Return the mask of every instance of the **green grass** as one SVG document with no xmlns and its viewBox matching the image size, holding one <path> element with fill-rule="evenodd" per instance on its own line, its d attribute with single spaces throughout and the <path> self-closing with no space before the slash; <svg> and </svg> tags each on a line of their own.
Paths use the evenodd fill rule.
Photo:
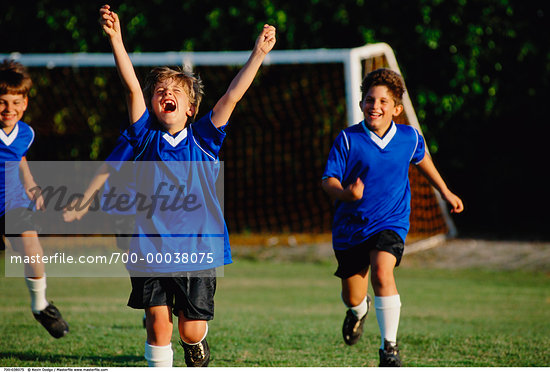
<svg viewBox="0 0 550 372">
<path fill-rule="evenodd" d="M 550 366 L 550 275 L 538 272 L 528 272 L 418 269 L 401 267 L 396 272 L 403 305 L 399 333 L 401 356 L 406 366 Z M 376 366 L 378 362 L 379 333 L 374 311 L 366 322 L 364 337 L 353 347 L 343 345 L 341 327 L 345 311 L 340 299 L 339 280 L 333 276 L 334 263 L 291 263 L 239 260 L 226 267 L 224 277 L 219 279 L 216 297 L 216 317 L 210 324 L 209 342 L 212 350 L 211 366 L 278 366 Z M 48 278 L 48 296 L 60 308 L 72 328 L 68 336 L 58 340 L 51 338 L 32 317 L 24 279 L 1 277 L 0 282 L 0 366 L 147 366 L 142 354 L 146 331 L 141 326 L 142 312 L 128 308 L 126 303 L 130 289 L 129 278 Z M 183 353 L 173 336 L 174 366 L 184 366 Z"/>
</svg>

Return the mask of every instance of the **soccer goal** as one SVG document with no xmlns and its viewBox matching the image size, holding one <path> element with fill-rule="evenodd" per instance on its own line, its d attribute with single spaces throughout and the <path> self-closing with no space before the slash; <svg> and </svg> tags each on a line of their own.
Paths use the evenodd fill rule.
<svg viewBox="0 0 550 372">
<path fill-rule="evenodd" d="M 332 216 L 330 201 L 320 188 L 320 180 L 329 151 L 336 136 L 345 126 L 357 123 L 363 118 L 359 107 L 361 82 L 364 75 L 373 69 L 387 67 L 400 72 L 395 56 L 389 45 L 379 43 L 351 49 L 275 50 L 268 55 L 255 81 L 233 114 L 221 157 L 225 162 L 224 204 L 227 224 L 231 234 L 288 234 L 321 235 L 330 233 Z M 112 54 L 67 54 L 1 55 L 1 58 L 14 58 L 29 67 L 35 84 L 26 118 L 37 132 L 37 143 L 33 146 L 31 158 L 51 160 L 102 160 L 109 152 L 118 134 L 118 128 L 126 119 L 126 109 Z M 188 64 L 201 76 L 206 88 L 206 94 L 198 114 L 206 114 L 223 92 L 249 55 L 249 51 L 231 52 L 189 52 L 135 53 L 130 55 L 140 81 L 152 66 Z M 411 166 L 410 175 L 412 198 L 411 227 L 408 244 L 415 243 L 418 249 L 431 246 L 457 233 L 440 196 L 424 179 L 415 168 Z M 409 94 L 405 92 L 403 113 L 397 122 L 411 125 L 421 131 Z"/>
</svg>

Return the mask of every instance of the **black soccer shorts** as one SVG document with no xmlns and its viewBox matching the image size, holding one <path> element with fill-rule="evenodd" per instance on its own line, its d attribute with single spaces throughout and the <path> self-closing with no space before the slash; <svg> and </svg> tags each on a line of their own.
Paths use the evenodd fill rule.
<svg viewBox="0 0 550 372">
<path fill-rule="evenodd" d="M 34 212 L 26 208 L 15 208 L 8 211 L 4 216 L 0 217 L 0 233 L 1 237 L 0 242 L 0 250 L 5 250 L 5 238 L 12 237 L 27 231 L 39 231 L 39 227 L 34 222 Z M 13 234 L 6 234 L 6 218 L 8 225 L 8 230 Z"/>
<path fill-rule="evenodd" d="M 184 273 L 175 273 L 170 276 L 140 277 L 131 276 L 132 291 L 128 302 L 128 306 L 136 309 L 142 309 L 154 306 L 168 306 L 172 308 L 174 315 L 178 316 L 180 309 L 186 318 L 196 320 L 212 320 L 214 316 L 214 296 L 216 289 L 216 282 L 215 269 L 204 270 L 199 277 L 197 272 Z"/>
<path fill-rule="evenodd" d="M 397 258 L 396 267 L 399 266 L 404 250 L 404 243 L 400 236 L 393 230 L 384 230 L 377 233 L 362 243 L 345 250 L 335 250 L 336 259 L 338 263 L 338 267 L 334 275 L 340 278 L 345 279 L 350 277 L 362 271 L 370 265 L 370 251 L 375 250 L 389 252 Z"/>
</svg>

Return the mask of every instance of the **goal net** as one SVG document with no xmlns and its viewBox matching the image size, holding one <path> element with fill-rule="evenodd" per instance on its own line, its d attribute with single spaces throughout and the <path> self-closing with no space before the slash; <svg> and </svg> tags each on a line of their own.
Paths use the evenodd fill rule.
<svg viewBox="0 0 550 372">
<path fill-rule="evenodd" d="M 387 44 L 381 43 L 352 49 L 273 51 L 268 55 L 253 84 L 232 115 L 221 157 L 225 166 L 224 204 L 226 221 L 231 235 L 241 237 L 274 234 L 330 238 L 332 215 L 331 202 L 320 188 L 320 181 L 329 151 L 335 138 L 344 127 L 362 121 L 362 114 L 359 108 L 361 80 L 365 74 L 376 68 L 387 67 L 400 72 L 393 52 Z M 37 135 L 29 156 L 29 160 L 102 160 L 109 154 L 119 133 L 120 126 L 127 124 L 127 112 L 119 80 L 111 54 L 59 54 L 19 55 L 0 55 L 18 60 L 30 69 L 34 83 L 25 119 L 35 130 Z M 206 114 L 225 91 L 231 80 L 248 57 L 249 52 L 168 52 L 130 54 L 141 82 L 152 66 L 189 64 L 200 74 L 207 92 L 198 114 Z M 410 177 L 412 197 L 411 227 L 408 243 L 419 240 L 429 242 L 454 234 L 454 227 L 437 192 L 411 166 Z M 420 128 L 407 92 L 404 98 L 405 111 L 397 121 Z"/>
</svg>

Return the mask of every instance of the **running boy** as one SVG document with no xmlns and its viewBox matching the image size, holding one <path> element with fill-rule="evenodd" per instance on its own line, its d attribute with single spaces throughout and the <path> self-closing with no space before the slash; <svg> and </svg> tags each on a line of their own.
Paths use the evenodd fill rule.
<svg viewBox="0 0 550 372">
<path fill-rule="evenodd" d="M 237 103 L 247 91 L 264 59 L 275 43 L 275 28 L 266 24 L 259 36 L 249 59 L 231 83 L 227 91 L 208 114 L 193 123 L 203 94 L 201 81 L 190 72 L 184 69 L 175 71 L 166 67 L 154 69 L 149 76 L 143 93 L 128 55 L 123 44 L 118 16 L 106 5 L 100 9 L 100 23 L 110 42 L 121 79 L 125 89 L 131 126 L 124 134 L 134 146 L 136 155 L 134 159 L 158 162 L 166 174 L 154 170 L 152 177 L 144 176 L 142 172 L 136 173 L 136 183 L 139 187 L 150 182 L 151 178 L 177 175 L 178 170 L 170 163 L 188 161 L 218 163 L 218 154 L 226 134 L 224 129 Z M 132 291 L 128 305 L 135 308 L 145 308 L 147 336 L 145 347 L 145 356 L 150 366 L 172 366 L 173 356 L 170 340 L 172 335 L 172 312 L 178 316 L 178 327 L 187 366 L 207 366 L 210 356 L 209 347 L 206 341 L 207 321 L 213 318 L 213 300 L 216 283 L 215 272 L 207 268 L 204 276 L 187 274 L 163 276 L 132 276 Z M 131 241 L 130 252 L 141 257 L 147 257 L 159 249 L 158 240 L 153 241 L 150 235 L 161 235 L 168 230 L 171 237 L 175 228 L 186 232 L 186 226 L 179 223 L 179 219 L 164 220 L 159 212 L 149 217 L 136 216 L 136 232 L 139 238 Z M 222 251 L 222 265 L 231 262 L 227 231 L 223 222 Z M 164 236 L 160 240 L 161 250 L 171 249 L 176 258 L 178 241 Z M 210 181 L 203 193 L 213 192 L 216 173 L 206 165 L 203 174 Z M 204 218 L 222 214 L 219 205 L 212 205 Z M 151 270 L 148 265 L 126 265 L 131 272 Z M 184 252 L 188 247 L 180 245 L 179 250 Z M 166 265 L 154 269 L 164 270 Z M 152 229 L 161 234 L 151 234 Z"/>
<path fill-rule="evenodd" d="M 453 213 L 460 213 L 463 209 L 462 200 L 449 190 L 425 150 L 424 140 L 417 130 L 410 126 L 394 124 L 393 119 L 404 110 L 401 102 L 404 91 L 404 85 L 400 76 L 389 69 L 380 69 L 367 74 L 361 85 L 362 97 L 360 104 L 365 120 L 343 130 L 336 139 L 330 152 L 321 187 L 335 202 L 335 211 L 332 230 L 333 247 L 338 263 L 335 275 L 341 278 L 343 302 L 348 308 L 343 326 L 343 336 L 346 344 L 351 345 L 357 343 L 363 332 L 363 325 L 372 302 L 367 294 L 369 266 L 371 273 L 371 280 L 375 296 L 374 304 L 381 335 L 380 366 L 401 366 L 397 342 L 397 334 L 401 304 L 393 273 L 394 268 L 399 265 L 404 249 L 404 243 L 409 227 L 410 203 L 410 189 L 408 177 L 409 164 L 413 163 L 451 206 Z"/>
<path fill-rule="evenodd" d="M 0 66 L 0 188 L 1 244 L 3 249 L 6 223 L 9 227 L 7 233 L 12 233 L 9 238 L 15 252 L 28 257 L 39 255 L 43 256 L 43 250 L 38 238 L 37 229 L 32 221 L 33 211 L 28 208 L 32 200 L 35 204 L 36 209 L 43 209 L 44 203 L 42 197 L 35 192 L 38 188 L 33 178 L 26 160 L 26 154 L 34 139 L 34 132 L 30 126 L 20 120 L 28 106 L 28 95 L 32 85 L 32 81 L 25 67 L 19 63 L 6 59 Z M 46 279 L 44 263 L 40 261 L 32 261 L 25 265 L 25 279 L 31 299 L 31 309 L 34 316 L 54 338 L 61 338 L 69 331 L 69 327 L 57 308 L 46 300 Z M 15 230 L 18 235 L 13 235 Z"/>
</svg>

